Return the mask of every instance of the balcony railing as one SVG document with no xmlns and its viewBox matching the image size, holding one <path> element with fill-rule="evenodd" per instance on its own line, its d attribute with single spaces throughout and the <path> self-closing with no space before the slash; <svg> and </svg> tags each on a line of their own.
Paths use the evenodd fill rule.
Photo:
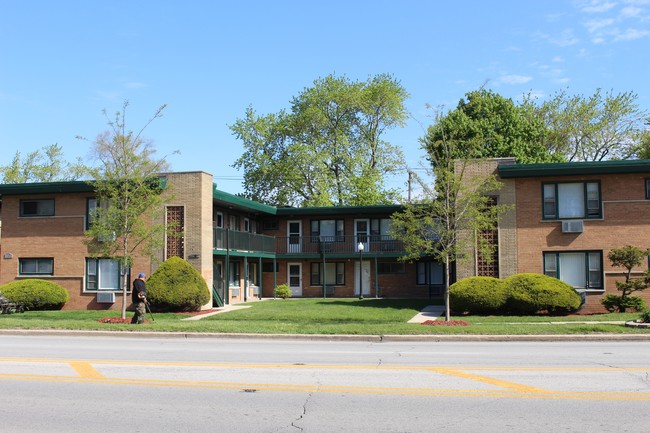
<svg viewBox="0 0 650 433">
<path fill-rule="evenodd" d="M 231 250 L 270 253 L 275 253 L 275 247 L 276 241 L 274 237 L 220 228 L 213 228 L 213 248 L 218 249 L 227 249 Z"/>
<path fill-rule="evenodd" d="M 301 236 L 275 237 L 231 230 L 220 228 L 213 228 L 213 247 L 217 249 L 254 252 L 285 254 L 351 254 L 359 252 L 358 246 L 360 242 L 364 245 L 363 252 L 376 254 L 389 253 L 400 253 L 404 251 L 403 243 L 389 236 L 373 235 L 333 236 Z"/>
<path fill-rule="evenodd" d="M 404 247 L 402 242 L 388 236 L 376 235 L 355 235 L 353 236 L 299 236 L 277 237 L 275 246 L 277 254 L 312 254 L 316 253 L 335 254 L 350 254 L 359 252 L 358 246 L 360 242 L 364 244 L 363 252 L 376 254 L 387 253 L 400 253 L 404 251 Z"/>
</svg>

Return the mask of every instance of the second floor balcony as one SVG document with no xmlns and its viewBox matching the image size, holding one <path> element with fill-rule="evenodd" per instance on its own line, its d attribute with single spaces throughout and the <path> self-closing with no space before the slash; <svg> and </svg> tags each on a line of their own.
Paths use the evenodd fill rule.
<svg viewBox="0 0 650 433">
<path fill-rule="evenodd" d="M 349 236 L 300 236 L 276 237 L 276 253 L 281 254 L 352 254 L 359 253 L 359 244 L 363 244 L 363 253 L 381 254 L 400 253 L 404 251 L 403 243 L 389 236 L 381 235 L 353 235 Z"/>
<path fill-rule="evenodd" d="M 213 228 L 213 248 L 223 250 L 263 253 L 268 254 L 298 255 L 329 254 L 359 254 L 359 243 L 363 244 L 363 254 L 398 254 L 404 251 L 403 243 L 389 236 L 381 235 L 320 236 L 300 236 L 276 237 L 218 228 Z"/>
</svg>

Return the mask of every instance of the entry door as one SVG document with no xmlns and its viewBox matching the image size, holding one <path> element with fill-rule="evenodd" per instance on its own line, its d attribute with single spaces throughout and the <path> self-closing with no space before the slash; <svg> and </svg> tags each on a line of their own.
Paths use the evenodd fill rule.
<svg viewBox="0 0 650 433">
<path fill-rule="evenodd" d="M 288 230 L 288 238 L 287 253 L 301 253 L 302 226 L 301 221 L 288 221 L 287 232 Z"/>
<path fill-rule="evenodd" d="M 219 261 L 214 263 L 213 270 L 213 284 L 222 300 L 225 302 L 224 298 L 225 294 L 224 291 L 223 268 L 223 262 Z"/>
<path fill-rule="evenodd" d="M 368 253 L 370 250 L 369 235 L 369 219 L 356 219 L 355 222 L 355 251 L 358 252 L 359 250 L 358 244 L 362 243 L 364 248 L 363 251 Z"/>
<path fill-rule="evenodd" d="M 359 271 L 359 260 L 355 264 L 355 295 L 358 296 L 359 292 L 359 285 L 361 281 L 363 288 L 363 295 L 370 295 L 371 291 L 370 270 L 370 261 L 362 261 L 362 277 L 360 282 Z"/>
<path fill-rule="evenodd" d="M 288 263 L 288 274 L 289 286 L 291 290 L 292 297 L 302 297 L 302 267 L 301 263 Z"/>
</svg>

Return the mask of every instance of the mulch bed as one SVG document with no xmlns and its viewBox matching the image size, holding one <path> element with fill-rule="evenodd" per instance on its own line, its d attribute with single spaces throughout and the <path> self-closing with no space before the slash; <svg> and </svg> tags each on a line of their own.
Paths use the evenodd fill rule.
<svg viewBox="0 0 650 433">
<path fill-rule="evenodd" d="M 460 320 L 452 320 L 448 321 L 438 320 L 428 320 L 421 323 L 422 325 L 437 326 L 467 326 L 471 325 L 468 322 Z"/>
<path fill-rule="evenodd" d="M 130 324 L 131 322 L 131 317 L 130 317 L 123 319 L 119 317 L 115 318 L 115 317 L 111 318 L 104 318 L 97 320 L 101 323 L 118 323 L 116 324 L 122 323 L 126 323 Z M 147 320 L 145 320 L 145 324 L 150 322 Z"/>
<path fill-rule="evenodd" d="M 123 319 L 119 317 L 112 317 L 108 318 L 103 318 L 98 320 L 98 322 L 103 323 L 110 323 L 108 324 L 115 323 L 119 324 L 122 323 L 131 323 L 131 317 L 126 317 L 128 318 Z M 207 310 L 196 311 L 184 312 L 180 312 L 175 314 L 185 315 L 196 316 L 210 313 L 218 311 L 218 309 L 211 309 Z M 145 319 L 145 324 L 150 323 L 150 321 Z"/>
</svg>

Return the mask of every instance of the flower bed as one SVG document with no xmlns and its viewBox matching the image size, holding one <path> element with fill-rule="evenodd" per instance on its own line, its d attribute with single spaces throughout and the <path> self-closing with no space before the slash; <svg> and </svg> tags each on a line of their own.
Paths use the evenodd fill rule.
<svg viewBox="0 0 650 433">
<path fill-rule="evenodd" d="M 459 320 L 452 320 L 448 321 L 438 320 L 428 320 L 421 323 L 422 325 L 437 326 L 469 326 L 469 323 L 465 321 Z"/>
</svg>

